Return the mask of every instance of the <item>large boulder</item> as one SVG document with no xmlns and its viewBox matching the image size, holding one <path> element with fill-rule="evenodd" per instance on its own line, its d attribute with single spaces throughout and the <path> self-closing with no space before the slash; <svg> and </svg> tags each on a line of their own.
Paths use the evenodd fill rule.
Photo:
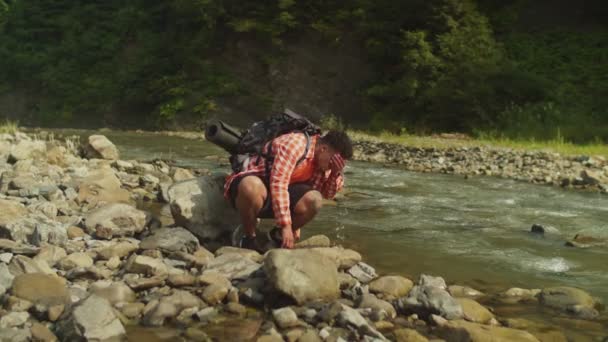
<svg viewBox="0 0 608 342">
<path fill-rule="evenodd" d="M 238 216 L 235 211 L 231 206 L 223 197 L 223 187 L 225 178 L 225 174 L 217 174 L 209 176 L 201 177 L 176 183 L 169 188 L 168 193 L 170 208 L 176 224 L 190 230 L 193 234 L 202 239 L 216 239 L 225 232 L 232 232 L 237 226 L 239 221 Z"/>
<path fill-rule="evenodd" d="M 57 330 L 62 340 L 69 341 L 103 341 L 112 339 L 119 340 L 125 336 L 126 332 L 121 322 L 115 313 L 109 302 L 105 299 L 96 295 L 92 295 L 87 298 L 76 305 L 70 315 L 59 322 Z"/>
<path fill-rule="evenodd" d="M 93 171 L 92 171 L 85 177 L 81 181 L 78 186 L 78 192 L 77 201 L 80 203 L 87 203 L 93 206 L 102 203 L 114 203 L 119 202 L 126 203 L 130 202 L 130 193 L 126 190 L 121 188 L 121 182 L 110 167 L 102 167 Z"/>
<path fill-rule="evenodd" d="M 103 135 L 92 135 L 88 137 L 88 143 L 83 146 L 83 153 L 86 158 L 93 159 L 93 158 L 100 159 L 115 160 L 119 159 L 119 153 L 116 147 L 108 138 Z"/>
<path fill-rule="evenodd" d="M 265 258 L 264 267 L 267 275 L 272 285 L 278 290 L 294 299 L 299 305 L 314 300 L 333 300 L 339 298 L 339 285 L 337 267 L 334 261 L 314 251 L 305 249 L 295 250 L 276 249 L 269 251 Z"/>
<path fill-rule="evenodd" d="M 198 239 L 189 231 L 180 227 L 174 228 L 162 228 L 157 230 L 151 235 L 142 240 L 140 244 L 140 248 L 145 250 L 150 249 L 158 249 L 169 252 L 186 252 L 191 253 L 195 251 L 200 247 Z"/>
<path fill-rule="evenodd" d="M 148 220 L 147 214 L 143 211 L 137 209 L 127 204 L 121 203 L 111 203 L 94 210 L 88 213 L 85 219 L 85 226 L 89 234 L 95 234 L 97 237 L 110 239 L 119 236 L 131 236 L 144 230 Z"/>
<path fill-rule="evenodd" d="M 454 321 L 448 321 L 440 323 L 439 334 L 448 342 L 484 342 L 488 341 L 497 342 L 509 342 L 513 341 L 530 342 L 539 342 L 539 340 L 531 334 L 522 330 L 513 329 L 467 322 L 463 320 L 458 320 Z"/>
</svg>

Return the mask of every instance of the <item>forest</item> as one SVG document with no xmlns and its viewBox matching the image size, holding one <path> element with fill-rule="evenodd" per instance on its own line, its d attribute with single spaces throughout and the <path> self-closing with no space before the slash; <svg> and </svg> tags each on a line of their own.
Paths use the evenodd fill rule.
<svg viewBox="0 0 608 342">
<path fill-rule="evenodd" d="M 369 130 L 428 134 L 438 132 L 460 132 L 478 136 L 499 135 L 513 138 L 558 139 L 579 142 L 608 142 L 608 7 L 601 1 L 493 0 L 264 0 L 247 2 L 231 0 L 36 0 L 0 0 L 0 116 L 23 124 L 50 127 L 100 127 L 197 130 L 210 117 L 257 118 L 288 105 L 316 120 L 337 118 L 349 127 Z"/>
</svg>

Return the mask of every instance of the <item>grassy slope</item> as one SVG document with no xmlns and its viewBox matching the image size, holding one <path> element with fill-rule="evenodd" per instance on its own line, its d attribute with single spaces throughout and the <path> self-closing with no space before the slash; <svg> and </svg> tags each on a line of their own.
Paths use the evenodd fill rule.
<svg viewBox="0 0 608 342">
<path fill-rule="evenodd" d="M 398 135 L 387 133 L 383 133 L 375 135 L 360 131 L 349 131 L 349 135 L 356 140 L 361 140 L 392 143 L 410 146 L 443 148 L 454 147 L 481 147 L 479 146 L 508 148 L 529 151 L 541 151 L 556 152 L 562 155 L 575 155 L 602 156 L 608 158 L 608 145 L 602 144 L 588 144 L 582 145 L 574 144 L 560 140 L 545 141 L 525 140 L 516 140 L 504 138 L 462 139 L 448 139 L 437 136 Z"/>
</svg>

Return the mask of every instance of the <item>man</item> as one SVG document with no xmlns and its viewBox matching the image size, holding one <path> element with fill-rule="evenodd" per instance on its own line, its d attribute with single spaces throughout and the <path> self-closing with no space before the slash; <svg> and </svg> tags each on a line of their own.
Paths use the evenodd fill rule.
<svg viewBox="0 0 608 342">
<path fill-rule="evenodd" d="M 244 171 L 228 176 L 225 185 L 225 197 L 230 200 L 239 213 L 245 233 L 240 242 L 242 248 L 257 249 L 255 241 L 257 218 L 275 218 L 276 226 L 271 235 L 278 235 L 282 248 L 291 248 L 300 237 L 300 229 L 316 216 L 322 205 L 322 198 L 333 199 L 336 193 L 342 189 L 344 182 L 343 170 L 345 165 L 345 160 L 352 158 L 352 142 L 346 133 L 339 131 L 330 131 L 323 136 L 315 135 L 308 137 L 303 133 L 290 133 L 279 136 L 267 144 L 264 150 L 268 153 L 269 148 L 274 158 L 267 169 L 268 159 L 252 155 L 244 165 Z"/>
</svg>

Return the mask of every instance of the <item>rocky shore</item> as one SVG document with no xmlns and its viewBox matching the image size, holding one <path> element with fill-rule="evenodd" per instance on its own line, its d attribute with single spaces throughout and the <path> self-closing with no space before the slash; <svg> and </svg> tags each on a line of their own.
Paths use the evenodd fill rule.
<svg viewBox="0 0 608 342">
<path fill-rule="evenodd" d="M 356 141 L 354 159 L 362 161 L 397 164 L 408 170 L 418 172 L 430 172 L 463 175 L 467 177 L 479 175 L 494 176 L 539 184 L 553 185 L 565 188 L 573 188 L 608 193 L 608 162 L 605 157 L 579 156 L 563 156 L 557 153 L 537 151 L 524 151 L 502 148 L 479 147 L 435 148 L 425 148 L 411 147 L 381 142 L 365 141 Z"/>
<path fill-rule="evenodd" d="M 190 170 L 172 166 L 160 160 L 147 162 L 121 160 L 117 148 L 103 135 L 91 135 L 82 147 L 69 142 L 35 140 L 22 133 L 0 135 L 0 331 L 0 341 L 114 341 L 148 339 L 161 326 L 163 339 L 175 341 L 235 340 L 256 341 L 563 341 L 573 337 L 558 326 L 499 313 L 498 306 L 534 306 L 547 317 L 560 319 L 572 326 L 589 324 L 595 327 L 591 335 L 599 341 L 605 340 L 607 323 L 600 302 L 581 289 L 562 287 L 539 289 L 510 288 L 494 293 L 485 293 L 426 274 L 411 280 L 399 275 L 378 275 L 357 251 L 333 245 L 327 237 L 320 235 L 301 241 L 294 250 L 273 249 L 264 254 L 229 246 L 231 232 L 236 224 L 235 216 L 221 199 L 221 175 L 211 175 L 205 170 Z M 429 171 L 450 161 L 454 173 L 456 161 L 467 155 L 466 151 L 422 152 L 403 148 L 399 155 L 405 162 L 425 153 L 437 153 L 437 160 L 429 163 Z M 397 155 L 385 146 L 358 143 L 359 157 L 382 162 L 396 162 Z M 162 206 L 161 216 L 153 216 L 148 208 Z M 523 156 L 520 164 L 528 166 L 528 160 L 546 160 Z M 603 167 L 606 161 L 596 162 Z"/>
</svg>

